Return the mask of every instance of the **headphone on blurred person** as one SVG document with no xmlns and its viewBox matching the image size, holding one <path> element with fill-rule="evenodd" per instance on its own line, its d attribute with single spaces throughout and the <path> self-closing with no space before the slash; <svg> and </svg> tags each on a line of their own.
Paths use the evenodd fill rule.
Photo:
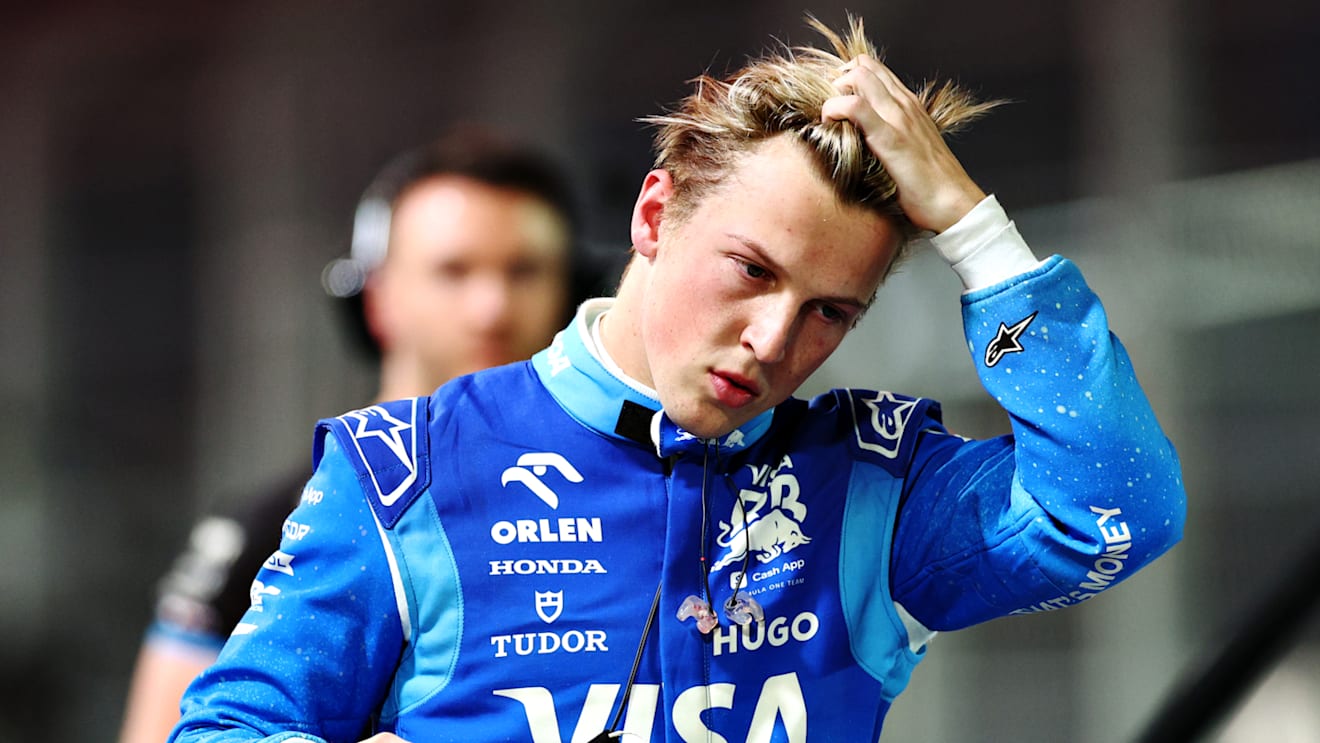
<svg viewBox="0 0 1320 743">
<path fill-rule="evenodd" d="M 378 358 L 381 350 L 368 328 L 361 295 L 371 273 L 383 263 L 388 250 L 392 215 L 400 197 L 413 185 L 429 178 L 445 175 L 464 176 L 492 186 L 513 189 L 537 197 L 563 216 L 569 228 L 570 294 L 565 324 L 582 301 L 614 290 L 608 274 L 613 269 L 597 260 L 587 260 L 581 241 L 580 219 L 571 189 L 557 166 L 543 153 L 505 138 L 485 127 L 467 124 L 453 127 L 428 144 L 401 153 L 386 164 L 364 192 L 355 209 L 349 253 L 330 262 L 322 269 L 321 282 L 325 292 L 343 308 L 354 345 L 373 358 Z"/>
</svg>

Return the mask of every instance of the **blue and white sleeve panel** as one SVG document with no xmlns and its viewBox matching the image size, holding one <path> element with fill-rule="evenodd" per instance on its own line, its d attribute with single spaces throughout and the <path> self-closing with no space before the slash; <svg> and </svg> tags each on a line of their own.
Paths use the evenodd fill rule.
<svg viewBox="0 0 1320 743">
<path fill-rule="evenodd" d="M 332 434 L 326 433 L 315 473 L 304 489 L 301 502 L 285 522 L 281 547 L 268 559 L 251 587 L 252 604 L 234 631 L 215 664 L 194 682 L 183 699 L 183 717 L 171 741 L 298 741 L 359 740 L 363 720 L 371 719 L 387 689 L 404 642 L 402 618 L 397 608 L 395 582 L 377 522 L 353 465 Z"/>
<path fill-rule="evenodd" d="M 1177 454 L 1159 425 L 1122 344 L 1111 334 L 1105 311 L 1073 263 L 1056 256 L 1015 279 L 963 295 L 964 323 L 970 350 L 984 387 L 1009 414 L 1014 435 L 1010 517 L 1023 524 L 1021 535 L 1030 548 L 1030 559 L 1046 584 L 1036 584 L 1028 594 L 1017 596 L 1011 614 L 1047 610 L 1075 604 L 1127 577 L 1180 540 L 1185 513 L 1185 494 Z"/>
<path fill-rule="evenodd" d="M 1110 333 L 1104 310 L 1074 264 L 1056 256 L 1009 280 L 962 295 L 967 342 L 984 387 L 1009 414 L 1013 435 L 975 442 L 937 431 L 926 433 L 913 463 L 895 537 L 894 596 L 925 628 L 950 631 L 1009 614 L 1051 610 L 1077 604 L 1126 578 L 1172 546 L 1181 536 L 1186 503 L 1177 455 L 1158 424 L 1121 344 Z"/>
</svg>

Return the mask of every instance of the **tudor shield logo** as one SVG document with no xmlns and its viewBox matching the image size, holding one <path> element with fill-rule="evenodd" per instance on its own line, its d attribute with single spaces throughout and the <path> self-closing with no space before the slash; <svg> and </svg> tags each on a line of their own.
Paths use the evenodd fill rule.
<svg viewBox="0 0 1320 743">
<path fill-rule="evenodd" d="M 553 624 L 562 613 L 563 605 L 563 590 L 554 592 L 534 592 L 535 598 L 535 609 L 538 615 L 545 624 Z"/>
</svg>

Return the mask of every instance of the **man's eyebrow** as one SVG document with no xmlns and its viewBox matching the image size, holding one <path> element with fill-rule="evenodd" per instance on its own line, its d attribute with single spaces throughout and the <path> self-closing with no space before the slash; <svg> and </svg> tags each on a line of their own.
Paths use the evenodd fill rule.
<svg viewBox="0 0 1320 743">
<path fill-rule="evenodd" d="M 767 268 L 777 275 L 783 273 L 783 268 L 771 258 L 766 250 L 757 240 L 736 232 L 730 232 L 725 235 L 742 244 L 757 255 L 758 262 L 762 263 Z M 854 307 L 860 311 L 865 311 L 870 305 L 874 299 L 874 294 L 869 300 L 863 301 L 851 296 L 836 295 L 815 297 L 819 301 L 828 303 Z"/>
</svg>

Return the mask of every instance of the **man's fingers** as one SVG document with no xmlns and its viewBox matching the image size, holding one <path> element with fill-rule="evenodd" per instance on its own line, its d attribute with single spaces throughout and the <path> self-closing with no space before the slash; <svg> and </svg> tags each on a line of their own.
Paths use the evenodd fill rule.
<svg viewBox="0 0 1320 743">
<path fill-rule="evenodd" d="M 842 69 L 840 73 L 832 82 L 832 87 L 842 95 L 852 95 L 857 94 L 858 76 L 857 78 L 856 67 Z"/>
<path fill-rule="evenodd" d="M 852 60 L 854 67 L 861 67 L 877 78 L 891 95 L 899 99 L 916 99 L 915 93 L 908 88 L 889 67 L 882 62 L 866 55 L 862 55 Z"/>
<path fill-rule="evenodd" d="M 895 148 L 906 148 L 905 142 L 925 128 L 922 121 L 925 112 L 906 88 L 902 89 L 906 101 L 895 98 L 887 84 L 869 66 L 877 63 L 860 58 L 855 65 L 833 83 L 842 94 L 827 100 L 822 107 L 822 121 L 848 119 L 862 131 L 873 151 L 885 162 Z"/>
<path fill-rule="evenodd" d="M 834 84 L 841 94 L 828 99 L 821 106 L 821 121 L 842 120 L 849 120 L 862 131 L 866 137 L 889 135 L 895 122 L 902 120 L 902 113 L 895 101 L 882 91 L 858 89 L 852 82 L 842 79 Z"/>
<path fill-rule="evenodd" d="M 859 65 L 852 68 L 835 80 L 833 85 L 842 95 L 859 97 L 870 106 L 878 117 L 891 125 L 896 125 L 905 115 L 903 107 L 880 78 L 867 68 Z M 854 118 L 855 123 L 863 126 L 866 122 Z"/>
<path fill-rule="evenodd" d="M 834 86 L 841 94 L 827 100 L 822 107 L 822 120 L 848 120 L 861 130 L 868 148 L 881 162 L 899 188 L 899 205 L 917 228 L 940 232 L 955 222 L 984 195 L 965 172 L 917 95 L 907 88 L 889 68 L 877 60 L 863 55 L 842 66 Z"/>
<path fill-rule="evenodd" d="M 869 129 L 877 130 L 887 125 L 880 116 L 876 114 L 870 103 L 858 95 L 841 95 L 826 100 L 822 107 L 822 121 L 841 120 L 851 121 L 865 132 Z"/>
</svg>

